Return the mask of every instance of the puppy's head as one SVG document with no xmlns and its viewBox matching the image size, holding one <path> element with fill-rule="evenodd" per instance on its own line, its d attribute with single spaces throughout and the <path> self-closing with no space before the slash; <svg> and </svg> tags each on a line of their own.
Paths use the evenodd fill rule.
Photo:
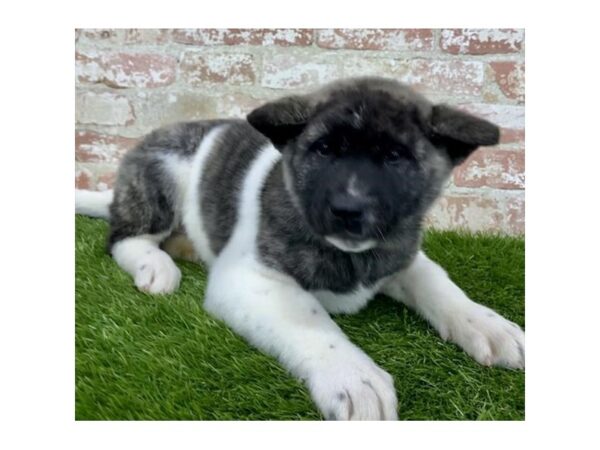
<svg viewBox="0 0 600 450">
<path fill-rule="evenodd" d="M 357 252 L 379 246 L 388 246 L 410 229 L 416 230 L 428 208 L 439 194 L 451 170 L 479 146 L 497 144 L 500 132 L 495 125 L 444 105 L 433 105 L 404 85 L 391 80 L 376 78 L 358 78 L 331 84 L 312 94 L 287 97 L 267 104 L 253 111 L 247 118 L 250 124 L 269 138 L 282 153 L 286 186 L 313 232 L 344 251 Z"/>
</svg>

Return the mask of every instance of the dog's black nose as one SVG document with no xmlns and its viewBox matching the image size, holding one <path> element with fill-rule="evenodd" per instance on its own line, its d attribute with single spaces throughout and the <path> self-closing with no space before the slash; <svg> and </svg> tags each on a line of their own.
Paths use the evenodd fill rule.
<svg viewBox="0 0 600 450">
<path fill-rule="evenodd" d="M 360 235 L 363 233 L 363 219 L 367 205 L 365 201 L 361 198 L 348 195 L 338 195 L 332 197 L 330 201 L 330 211 L 332 215 L 343 228 L 351 234 Z"/>
</svg>

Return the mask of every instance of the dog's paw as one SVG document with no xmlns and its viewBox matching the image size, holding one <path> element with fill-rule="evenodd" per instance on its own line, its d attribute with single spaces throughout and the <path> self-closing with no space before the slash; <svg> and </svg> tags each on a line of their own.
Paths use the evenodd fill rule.
<svg viewBox="0 0 600 450">
<path fill-rule="evenodd" d="M 338 355 L 330 357 L 307 381 L 313 399 L 325 418 L 329 420 L 397 420 L 397 398 L 392 377 L 386 372 L 377 366 L 368 356 L 357 350 L 349 352 L 342 352 Z"/>
<path fill-rule="evenodd" d="M 153 294 L 165 294 L 173 292 L 178 288 L 181 277 L 181 272 L 170 257 L 163 251 L 152 251 L 140 259 L 138 267 L 135 276 L 135 284 L 139 290 Z"/>
<path fill-rule="evenodd" d="M 482 365 L 491 366 L 491 365 L 521 369 L 525 368 L 525 336 L 523 330 L 516 324 L 506 319 L 492 310 L 476 303 L 471 303 L 469 307 L 457 314 L 450 315 L 439 331 L 443 339 L 451 341 L 459 345 L 471 356 Z"/>
</svg>

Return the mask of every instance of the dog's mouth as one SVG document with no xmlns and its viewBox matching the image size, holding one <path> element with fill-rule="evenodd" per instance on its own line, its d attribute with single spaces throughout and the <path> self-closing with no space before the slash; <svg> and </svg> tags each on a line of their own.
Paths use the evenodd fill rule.
<svg viewBox="0 0 600 450">
<path fill-rule="evenodd" d="M 364 239 L 360 240 L 344 237 L 337 235 L 329 235 L 325 236 L 325 240 L 330 244 L 342 251 L 347 252 L 354 253 L 358 253 L 366 251 L 376 247 L 377 243 L 374 239 Z"/>
<path fill-rule="evenodd" d="M 373 218 L 365 218 L 361 219 L 345 218 L 342 220 L 338 217 L 332 217 L 330 212 L 322 219 L 316 225 L 313 229 L 324 238 L 327 243 L 342 251 L 352 253 L 358 253 L 367 251 L 377 246 L 379 239 L 374 231 L 378 229 Z"/>
</svg>

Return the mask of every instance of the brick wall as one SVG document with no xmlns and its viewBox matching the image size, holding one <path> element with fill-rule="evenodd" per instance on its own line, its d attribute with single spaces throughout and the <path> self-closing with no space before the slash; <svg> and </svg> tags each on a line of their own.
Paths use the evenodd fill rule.
<svg viewBox="0 0 600 450">
<path fill-rule="evenodd" d="M 489 119 L 502 127 L 501 145 L 480 150 L 455 171 L 444 196 L 432 210 L 428 222 L 439 229 L 463 227 L 473 230 L 493 230 L 513 234 L 524 233 L 524 31 L 513 29 L 230 29 L 173 29 L 167 30 L 135 29 L 76 29 L 76 124 L 75 135 L 76 157 L 76 187 L 101 190 L 111 188 L 119 159 L 143 135 L 158 126 L 177 121 L 221 117 L 241 117 L 265 101 L 342 77 L 368 74 L 392 77 L 410 84 L 433 100 L 455 105 Z"/>
</svg>

